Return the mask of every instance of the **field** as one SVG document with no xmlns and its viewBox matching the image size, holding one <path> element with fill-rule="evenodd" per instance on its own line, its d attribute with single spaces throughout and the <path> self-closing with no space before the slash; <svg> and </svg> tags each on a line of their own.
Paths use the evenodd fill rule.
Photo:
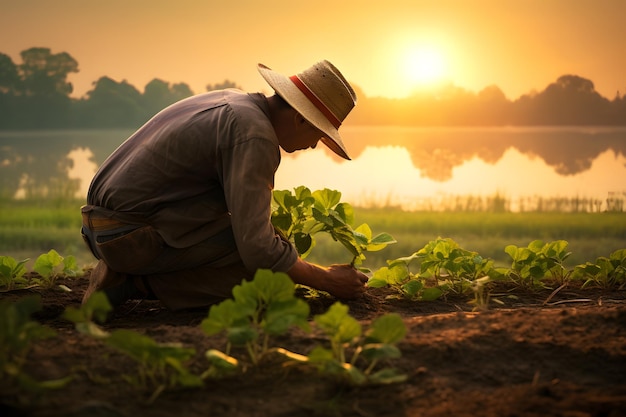
<svg viewBox="0 0 626 417">
<path fill-rule="evenodd" d="M 384 266 L 387 260 L 409 255 L 421 248 L 428 242 L 438 237 L 452 238 L 462 247 L 490 258 L 501 264 L 511 262 L 504 250 L 505 246 L 511 244 L 522 246 L 536 239 L 547 241 L 566 239 L 572 254 L 568 261 L 571 266 L 605 256 L 618 249 L 626 248 L 626 215 L 622 212 L 584 213 L 534 212 L 521 213 L 459 212 L 407 212 L 392 208 L 369 209 L 355 208 L 355 225 L 367 223 L 374 233 L 386 232 L 391 234 L 399 243 L 388 246 L 385 250 L 368 255 L 365 264 L 372 269 Z M 53 201 L 45 200 L 25 201 L 3 200 L 0 205 L 0 254 L 22 259 L 34 257 L 53 248 L 63 255 L 74 255 L 80 265 L 90 266 L 95 261 L 87 251 L 80 237 L 80 201 Z M 323 265 L 349 262 L 345 252 L 326 235 L 317 235 L 318 244 L 312 252 L 309 260 Z"/>
<path fill-rule="evenodd" d="M 399 314 L 407 334 L 396 344 L 401 356 L 382 360 L 380 366 L 394 367 L 405 379 L 386 384 L 350 382 L 346 379 L 269 355 L 256 365 L 245 359 L 246 349 L 235 347 L 231 353 L 246 365 L 244 371 L 204 379 L 201 386 L 184 387 L 180 384 L 160 390 L 154 383 L 139 383 L 140 364 L 102 340 L 86 335 L 62 315 L 68 307 L 78 308 L 94 261 L 82 254 L 84 268 L 75 278 L 61 277 L 53 288 L 34 287 L 0 293 L 0 301 L 14 303 L 31 296 L 41 296 L 41 308 L 33 316 L 34 322 L 56 331 L 56 336 L 34 341 L 24 360 L 22 371 L 38 382 L 71 378 L 58 389 L 31 390 L 0 380 L 0 416 L 56 417 L 109 416 L 235 416 L 420 416 L 427 417 L 462 416 L 526 416 L 609 417 L 626 416 L 626 292 L 623 285 L 591 285 L 582 289 L 582 281 L 552 282 L 531 289 L 503 281 L 488 284 L 489 298 L 482 304 L 473 303 L 472 294 L 452 292 L 433 301 L 410 300 L 387 288 L 371 288 L 356 300 L 337 300 L 327 295 L 298 289 L 295 295 L 309 307 L 310 333 L 295 327 L 271 339 L 272 344 L 302 355 L 310 355 L 314 347 L 329 342 L 314 318 L 327 312 L 336 301 L 341 301 L 364 329 L 388 313 Z M 374 269 L 384 265 L 386 260 L 412 254 L 438 236 L 453 238 L 462 247 L 494 258 L 502 265 L 510 264 L 502 248 L 509 244 L 524 246 L 534 239 L 567 240 L 573 254 L 568 260 L 572 266 L 626 247 L 626 216 L 622 213 L 522 213 L 406 213 L 394 210 L 356 210 L 356 224 L 368 223 L 374 232 L 390 232 L 399 243 L 368 255 L 366 262 Z M 202 326 L 208 310 L 168 311 L 156 301 L 131 301 L 115 311 L 101 328 L 109 333 L 127 329 L 164 344 L 175 343 L 194 352 L 182 364 L 192 375 L 200 375 L 211 366 L 205 352 L 210 349 L 225 349 L 225 334 L 207 335 Z M 77 205 L 28 204 L 12 209 L 0 208 L 0 254 L 33 258 L 53 247 L 65 256 L 78 254 L 82 249 L 78 235 Z M 321 239 L 310 260 L 322 263 L 350 261 L 336 242 Z"/>
<path fill-rule="evenodd" d="M 474 312 L 464 296 L 429 302 L 388 299 L 386 289 L 370 289 L 362 298 L 344 302 L 350 309 L 350 314 L 364 326 L 389 311 L 400 315 L 407 328 L 407 336 L 397 345 L 402 355 L 388 363 L 406 376 L 406 381 L 391 384 L 354 386 L 310 369 L 291 366 L 269 359 L 241 374 L 206 380 L 202 387 L 166 389 L 154 399 L 155 386 L 140 386 L 136 383 L 137 363 L 100 341 L 80 333 L 60 315 L 69 306 L 78 307 L 88 278 L 62 280 L 72 292 L 27 290 L 5 294 L 3 298 L 13 301 L 40 292 L 44 308 L 34 316 L 41 323 L 56 330 L 58 336 L 36 342 L 29 353 L 24 369 L 31 377 L 41 381 L 72 377 L 71 381 L 61 388 L 40 393 L 16 392 L 15 387 L 3 386 L 0 395 L 0 413 L 4 416 L 58 417 L 120 416 L 220 416 L 239 417 L 262 416 L 418 416 L 428 417 L 467 416 L 569 416 L 626 416 L 626 295 L 623 291 L 580 290 L 573 285 L 550 297 L 551 290 L 526 292 L 504 287 L 494 288 L 494 293 L 506 294 L 504 305 L 492 303 L 487 311 Z M 108 331 L 122 329 L 135 331 L 162 343 L 177 342 L 196 351 L 186 365 L 194 373 L 200 374 L 210 366 L 203 353 L 210 348 L 222 349 L 225 345 L 225 336 L 207 336 L 199 326 L 208 313 L 200 310 L 177 312 L 165 311 L 157 302 L 131 302 L 115 313 L 103 328 Z M 272 341 L 277 345 L 305 355 L 325 339 L 315 326 L 311 334 L 294 329 Z M 323 314 L 335 300 L 328 297 L 307 298 L 312 314 Z M 244 355 L 240 349 L 232 354 Z"/>
</svg>

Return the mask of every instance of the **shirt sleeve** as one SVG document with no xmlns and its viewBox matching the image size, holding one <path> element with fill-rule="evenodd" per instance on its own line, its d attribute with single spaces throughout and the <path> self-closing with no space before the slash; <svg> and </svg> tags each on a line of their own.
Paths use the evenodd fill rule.
<svg viewBox="0 0 626 417">
<path fill-rule="evenodd" d="M 223 150 L 222 157 L 223 186 L 237 248 L 246 267 L 253 272 L 260 268 L 270 269 L 276 271 L 287 272 L 295 263 L 298 256 L 296 249 L 289 243 L 277 236 L 271 223 L 271 204 L 275 173 L 280 161 L 280 153 L 276 145 L 267 139 L 251 138 L 236 144 L 231 148 Z"/>
</svg>

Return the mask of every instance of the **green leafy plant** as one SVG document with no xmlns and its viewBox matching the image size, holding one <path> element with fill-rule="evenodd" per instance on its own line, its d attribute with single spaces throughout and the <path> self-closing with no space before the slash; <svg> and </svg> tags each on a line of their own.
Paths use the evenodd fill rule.
<svg viewBox="0 0 626 417">
<path fill-rule="evenodd" d="M 480 289 L 481 293 L 485 290 L 484 286 L 487 282 L 500 276 L 493 266 L 493 260 L 484 258 L 476 252 L 466 250 L 462 248 L 453 240 L 449 238 L 439 238 L 429 242 L 422 248 L 409 256 L 387 261 L 388 266 L 381 268 L 374 272 L 368 283 L 369 287 L 380 287 L 389 286 L 410 299 L 429 300 L 434 300 L 452 291 L 460 294 L 471 291 L 479 291 L 475 281 L 489 276 L 491 280 L 482 280 Z M 410 269 L 410 265 L 413 261 L 419 265 L 419 272 L 413 273 Z"/>
<path fill-rule="evenodd" d="M 420 262 L 420 275 L 426 278 L 434 279 L 435 285 L 445 291 L 450 290 L 460 294 L 471 288 L 472 281 L 493 273 L 493 261 L 482 257 L 476 252 L 467 250 L 460 247 L 457 242 L 449 238 L 438 238 L 426 244 L 422 249 L 414 253 Z"/>
<path fill-rule="evenodd" d="M 202 379 L 198 376 L 193 374 L 186 368 L 185 363 L 195 355 L 195 349 L 185 347 L 178 343 L 158 343 L 154 339 L 131 330 L 119 329 L 114 331 L 105 340 L 106 344 L 132 358 L 138 365 L 136 375 L 126 375 L 127 380 L 132 384 L 155 389 L 147 403 L 152 403 L 164 390 L 179 387 L 198 387 L 203 385 Z"/>
<path fill-rule="evenodd" d="M 362 224 L 352 231 L 357 244 L 352 253 L 356 256 L 355 257 L 352 262 L 353 265 L 361 265 L 366 258 L 365 256 L 365 252 L 375 252 L 383 249 L 390 244 L 397 243 L 393 237 L 387 233 L 380 233 L 374 236 L 368 224 Z"/>
<path fill-rule="evenodd" d="M 540 240 L 534 240 L 526 247 L 518 247 L 514 245 L 509 245 L 505 247 L 505 251 L 512 259 L 512 263 L 509 269 L 502 270 L 503 273 L 515 283 L 526 289 L 545 288 L 544 279 L 549 276 L 555 279 L 558 283 L 562 284 L 568 279 L 571 272 L 565 267 L 564 262 L 571 253 L 567 251 L 568 242 L 561 240 L 545 243 Z"/>
<path fill-rule="evenodd" d="M 66 308 L 63 317 L 74 323 L 77 330 L 84 334 L 103 340 L 105 344 L 130 357 L 137 363 L 137 373 L 124 375 L 125 379 L 130 383 L 141 388 L 154 390 L 147 402 L 152 403 L 164 390 L 179 387 L 197 387 L 202 385 L 202 379 L 188 370 L 185 365 L 195 354 L 195 349 L 187 348 L 178 343 L 159 343 L 150 337 L 131 330 L 119 329 L 109 333 L 94 322 L 104 322 L 112 308 L 105 294 L 97 291 L 80 308 L 70 307 Z"/>
<path fill-rule="evenodd" d="M 25 259 L 18 262 L 15 258 L 8 256 L 0 256 L 0 289 L 6 291 L 10 291 L 28 286 L 29 280 L 23 277 L 26 272 L 26 266 L 25 266 L 29 259 Z"/>
<path fill-rule="evenodd" d="M 96 323 L 104 323 L 112 309 L 112 307 L 105 293 L 101 291 L 95 291 L 89 298 L 89 299 L 78 308 L 72 306 L 68 306 L 63 313 L 63 318 L 74 323 L 77 330 L 81 333 L 101 339 L 105 339 L 111 335 Z"/>
<path fill-rule="evenodd" d="M 227 338 L 226 355 L 230 355 L 232 345 L 245 347 L 252 364 L 257 365 L 270 350 L 270 337 L 285 333 L 292 325 L 307 331 L 311 328 L 307 320 L 309 313 L 309 305 L 294 295 L 295 286 L 287 274 L 260 269 L 256 273 L 252 281 L 244 281 L 239 285 L 233 288 L 233 297 L 211 307 L 207 318 L 202 321 L 201 327 L 209 336 L 224 332 Z M 218 368 L 232 369 L 231 365 L 240 363 L 233 358 L 220 355 L 215 352 L 209 352 L 206 357 Z"/>
<path fill-rule="evenodd" d="M 294 243 L 301 257 L 306 258 L 309 254 L 315 245 L 314 234 L 322 229 L 324 225 L 318 224 L 316 220 L 312 218 L 312 206 L 316 201 L 308 187 L 300 186 L 295 188 L 293 194 L 288 190 L 273 190 L 273 209 L 271 217 L 272 224 L 279 233 L 286 239 Z"/>
<path fill-rule="evenodd" d="M 33 278 L 32 281 L 43 288 L 52 288 L 55 284 L 58 277 L 62 275 L 64 276 L 75 277 L 78 271 L 76 260 L 74 256 L 63 257 L 56 251 L 53 249 L 48 252 L 49 253 L 41 254 L 36 260 L 33 268 L 42 278 Z"/>
<path fill-rule="evenodd" d="M 542 247 L 541 251 L 543 255 L 547 260 L 547 264 L 546 266 L 551 277 L 559 284 L 565 284 L 570 277 L 572 270 L 565 266 L 565 261 L 569 258 L 572 253 L 568 249 L 569 243 L 564 240 L 558 240 L 556 241 L 548 242 Z"/>
<path fill-rule="evenodd" d="M 626 286 L 626 249 L 621 249 L 611 253 L 608 257 L 600 257 L 596 259 L 595 263 L 588 262 L 584 264 L 577 265 L 574 269 L 573 276 L 579 279 L 585 280 L 582 287 L 586 287 L 595 286 L 604 289 L 616 289 L 623 290 Z"/>
<path fill-rule="evenodd" d="M 27 296 L 14 303 L 4 300 L 0 301 L 0 360 L 0 385 L 3 395 L 11 392 L 15 395 L 19 394 L 18 390 L 23 389 L 29 391 L 39 391 L 64 387 L 70 381 L 71 377 L 47 381 L 37 381 L 25 372 L 23 370 L 29 352 L 34 342 L 38 340 L 54 337 L 57 333 L 52 329 L 42 325 L 31 319 L 32 314 L 41 309 L 41 300 L 39 296 Z"/>
<path fill-rule="evenodd" d="M 348 315 L 348 308 L 340 303 L 334 304 L 326 314 L 315 316 L 314 321 L 330 339 L 330 349 L 316 347 L 308 356 L 270 345 L 270 336 L 284 334 L 293 325 L 310 332 L 310 325 L 308 321 L 309 307 L 304 301 L 294 296 L 295 286 L 287 275 L 259 269 L 252 281 L 245 281 L 233 289 L 233 297 L 211 307 L 208 316 L 200 325 L 209 336 L 225 332 L 227 340 L 225 352 L 214 349 L 208 350 L 205 355 L 211 365 L 203 376 L 222 376 L 229 373 L 245 370 L 245 365 L 231 354 L 231 347 L 236 346 L 245 347 L 251 363 L 256 366 L 269 353 L 277 354 L 288 361 L 313 365 L 323 372 L 347 377 L 350 382 L 355 384 L 374 383 L 389 383 L 403 380 L 403 376 L 390 369 L 375 370 L 376 365 L 382 360 L 400 357 L 400 353 L 395 344 L 405 336 L 406 328 L 398 315 L 385 315 L 374 321 L 365 335 L 358 321 Z M 348 350 L 352 352 L 351 361 L 345 361 Z"/>
<path fill-rule="evenodd" d="M 386 314 L 375 319 L 365 334 L 360 323 L 348 314 L 348 307 L 336 301 L 326 313 L 314 316 L 314 321 L 329 338 L 330 342 L 329 348 L 318 346 L 308 355 L 308 362 L 316 365 L 321 371 L 345 378 L 348 382 L 355 385 L 372 384 L 385 384 L 405 381 L 406 377 L 392 368 L 383 368 L 376 371 L 376 366 L 382 361 L 401 357 L 401 353 L 396 344 L 404 338 L 406 333 L 406 327 L 398 314 Z"/>
<path fill-rule="evenodd" d="M 375 271 L 372 276 L 368 281 L 368 286 L 374 288 L 388 287 L 396 291 L 397 295 L 391 298 L 399 296 L 414 300 L 432 301 L 442 296 L 443 292 L 440 288 L 426 285 L 426 279 L 411 271 L 410 268 L 411 263 L 417 259 L 417 254 L 409 256 L 387 261 L 388 266 L 382 267 Z"/>
<path fill-rule="evenodd" d="M 361 265 L 365 258 L 365 252 L 382 250 L 388 245 L 396 242 L 389 234 L 383 233 L 373 236 L 370 226 L 363 224 L 353 229 L 354 211 L 351 205 L 340 201 L 341 193 L 335 190 L 325 189 L 312 192 L 306 187 L 301 186 L 294 189 L 294 194 L 287 190 L 274 190 L 273 195 L 274 205 L 272 215 L 272 224 L 279 233 L 294 244 L 302 258 L 306 258 L 315 246 L 315 234 L 321 232 L 329 233 L 334 240 L 340 242 L 353 256 L 351 265 Z"/>
</svg>

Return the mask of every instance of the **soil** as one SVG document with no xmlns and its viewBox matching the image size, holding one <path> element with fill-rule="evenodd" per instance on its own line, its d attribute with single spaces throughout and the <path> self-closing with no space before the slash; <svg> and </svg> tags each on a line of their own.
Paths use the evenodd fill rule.
<svg viewBox="0 0 626 417">
<path fill-rule="evenodd" d="M 43 309 L 34 316 L 37 321 L 56 330 L 58 337 L 37 341 L 30 352 L 25 371 L 39 381 L 72 376 L 73 380 L 62 388 L 39 394 L 0 392 L 0 416 L 108 416 L 178 416 L 182 417 L 205 416 L 251 417 L 256 416 L 515 416 L 626 417 L 626 292 L 576 288 L 572 283 L 554 294 L 552 289 L 527 291 L 504 286 L 492 288 L 492 300 L 486 310 L 474 311 L 468 297 L 450 297 L 430 303 L 389 298 L 390 290 L 370 288 L 361 299 L 346 301 L 352 315 L 365 325 L 378 316 L 388 312 L 400 313 L 408 329 L 406 338 L 398 346 L 403 356 L 388 363 L 408 376 L 405 382 L 386 385 L 356 387 L 299 367 L 262 364 L 238 375 L 208 380 L 199 388 L 165 390 L 152 402 L 148 401 L 153 391 L 131 386 L 124 377 L 135 371 L 134 362 L 96 340 L 79 333 L 60 316 L 67 306 L 79 306 L 88 278 L 89 271 L 84 277 L 62 281 L 72 292 L 32 289 L 2 293 L 2 298 L 16 299 L 36 292 L 41 294 Z M 198 375 L 209 365 L 202 354 L 209 348 L 225 349 L 223 336 L 208 337 L 199 326 L 207 310 L 172 312 L 165 309 L 156 301 L 128 302 L 118 310 L 104 326 L 108 330 L 124 328 L 141 332 L 160 342 L 180 342 L 198 352 L 188 367 Z M 319 334 L 292 330 L 289 335 L 274 340 L 274 344 L 301 353 L 307 353 L 323 340 Z M 321 314 L 336 300 L 331 297 L 306 298 L 313 314 Z"/>
</svg>

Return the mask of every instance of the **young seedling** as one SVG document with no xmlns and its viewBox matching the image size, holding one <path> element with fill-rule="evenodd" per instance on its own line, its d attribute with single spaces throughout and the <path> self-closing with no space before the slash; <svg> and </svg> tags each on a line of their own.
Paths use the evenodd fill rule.
<svg viewBox="0 0 626 417">
<path fill-rule="evenodd" d="M 72 378 L 68 377 L 56 380 L 44 381 L 38 381 L 22 370 L 26 363 L 28 354 L 34 342 L 38 340 L 54 337 L 57 333 L 52 329 L 31 320 L 31 315 L 41 309 L 41 300 L 39 296 L 25 297 L 14 303 L 4 300 L 0 301 L 0 360 L 0 389 L 3 394 L 13 393 L 17 397 L 20 389 L 38 392 L 43 390 L 60 388 L 66 385 Z"/>
<path fill-rule="evenodd" d="M 477 289 L 476 280 L 488 277 L 492 280 L 500 277 L 499 273 L 494 269 L 492 260 L 481 257 L 478 253 L 461 248 L 456 242 L 450 239 L 439 238 L 429 242 L 421 249 L 409 256 L 387 261 L 388 266 L 376 270 L 367 284 L 371 287 L 381 287 L 388 286 L 409 299 L 426 300 L 434 300 L 451 291 L 461 294 Z M 418 262 L 420 271 L 416 274 L 411 272 L 409 268 L 412 262 Z M 480 282 L 487 283 L 488 279 Z"/>
<path fill-rule="evenodd" d="M 399 350 L 395 345 L 403 339 L 406 333 L 406 327 L 398 314 L 387 314 L 379 317 L 372 322 L 371 326 L 364 334 L 360 323 L 348 314 L 348 307 L 338 302 L 331 306 L 327 312 L 314 317 L 314 321 L 330 339 L 330 349 L 317 346 L 310 354 L 308 358 L 309 362 L 316 365 L 320 371 L 340 376 L 355 385 L 372 384 L 385 384 L 405 381 L 406 376 L 398 373 L 393 368 L 385 368 L 375 371 L 377 365 L 384 360 L 399 358 L 401 354 Z M 346 361 L 349 354 L 350 360 Z"/>
<path fill-rule="evenodd" d="M 276 230 L 286 239 L 293 243 L 302 258 L 306 258 L 315 246 L 315 234 L 322 232 L 330 234 L 333 239 L 341 243 L 352 255 L 352 259 L 350 263 L 354 266 L 360 266 L 365 258 L 365 251 L 378 251 L 383 249 L 388 245 L 396 242 L 389 234 L 384 233 L 374 236 L 368 225 L 363 224 L 353 230 L 354 210 L 350 204 L 340 202 L 341 193 L 335 190 L 325 189 L 312 192 L 303 185 L 294 189 L 294 193 L 284 190 L 276 190 L 273 194 L 275 206 L 272 213 L 272 222 Z"/>
<path fill-rule="evenodd" d="M 244 281 L 233 289 L 233 297 L 211 307 L 208 316 L 200 325 L 208 336 L 226 332 L 227 344 L 224 357 L 213 352 L 207 356 L 214 366 L 230 368 L 240 362 L 230 356 L 231 346 L 240 346 L 245 347 L 252 365 L 257 365 L 270 350 L 270 337 L 283 334 L 292 326 L 296 326 L 306 331 L 310 330 L 310 326 L 307 320 L 309 313 L 309 305 L 294 295 L 295 286 L 287 274 L 260 269 L 256 273 L 252 281 Z"/>
<path fill-rule="evenodd" d="M 425 278 L 413 273 L 410 269 L 410 264 L 417 259 L 416 253 L 410 256 L 387 261 L 388 266 L 382 267 L 374 272 L 368 283 L 368 287 L 377 288 L 388 287 L 396 291 L 398 295 L 390 296 L 391 298 L 404 297 L 413 300 L 431 301 L 437 299 L 443 295 L 443 291 L 437 287 L 427 287 Z"/>
<path fill-rule="evenodd" d="M 26 268 L 25 264 L 30 260 L 28 258 L 18 262 L 15 258 L 8 256 L 0 256 L 0 290 L 5 291 L 11 291 L 15 289 L 28 287 L 29 281 L 23 276 L 26 272 Z"/>
<path fill-rule="evenodd" d="M 130 330 L 119 329 L 112 332 L 109 337 L 105 339 L 106 344 L 132 358 L 137 364 L 137 374 L 125 376 L 131 384 L 144 388 L 155 389 L 147 402 L 152 403 L 164 390 L 179 387 L 187 388 L 203 386 L 202 378 L 193 374 L 186 368 L 185 363 L 195 355 L 195 349 L 183 347 L 180 343 L 159 343 L 149 337 Z"/>
<path fill-rule="evenodd" d="M 42 287 L 48 289 L 54 287 L 55 284 L 58 277 L 62 275 L 64 276 L 75 277 L 78 271 L 76 260 L 74 256 L 63 257 L 56 251 L 52 248 L 48 253 L 40 255 L 36 260 L 33 268 L 42 278 L 33 278 L 32 281 Z"/>
<path fill-rule="evenodd" d="M 137 373 L 124 375 L 125 379 L 130 383 L 143 389 L 152 389 L 154 393 L 148 398 L 148 403 L 152 403 L 164 390 L 179 387 L 196 387 L 202 385 L 202 379 L 198 376 L 194 375 L 185 367 L 184 363 L 192 358 L 195 353 L 194 349 L 184 347 L 177 343 L 169 343 L 161 344 L 149 337 L 134 331 L 123 329 L 119 329 L 109 333 L 94 322 L 104 322 L 112 308 L 105 294 L 97 291 L 79 308 L 67 307 L 62 317 L 74 323 L 77 330 L 82 333 L 104 341 L 105 344 L 130 357 L 137 363 Z"/>
<path fill-rule="evenodd" d="M 81 333 L 100 339 L 104 339 L 110 336 L 108 332 L 102 329 L 97 323 L 103 323 L 106 321 L 108 314 L 112 311 L 112 307 L 106 295 L 101 291 L 95 291 L 89 298 L 80 308 L 68 306 L 63 313 L 63 318 L 74 323 L 76 329 Z"/>
<path fill-rule="evenodd" d="M 321 230 L 322 225 L 318 224 L 312 217 L 312 207 L 316 200 L 309 189 L 303 186 L 296 187 L 293 194 L 287 190 L 273 190 L 273 196 L 274 206 L 271 218 L 272 223 L 277 231 L 286 239 L 294 243 L 301 257 L 305 259 L 315 245 L 314 234 Z"/>
<path fill-rule="evenodd" d="M 564 263 L 565 261 L 572 253 L 567 250 L 568 242 L 564 240 L 558 240 L 556 241 L 546 243 L 541 250 L 542 255 L 546 258 L 546 267 L 549 273 L 556 282 L 561 285 L 566 284 L 573 270 L 567 268 Z"/>
<path fill-rule="evenodd" d="M 518 247 L 514 245 L 509 245 L 505 247 L 505 251 L 512 259 L 512 263 L 510 269 L 501 271 L 511 280 L 525 289 L 545 288 L 544 280 L 548 276 L 552 276 L 558 283 L 563 284 L 569 277 L 570 272 L 566 268 L 563 263 L 571 253 L 566 251 L 568 243 L 563 240 L 546 243 L 540 240 L 536 240 L 529 243 L 527 247 Z"/>
<path fill-rule="evenodd" d="M 458 243 L 449 238 L 439 238 L 428 243 L 415 254 L 420 262 L 420 276 L 434 279 L 436 286 L 445 291 L 453 291 L 458 294 L 462 294 L 471 288 L 472 282 L 478 278 L 490 275 L 493 269 L 493 261 L 482 257 L 478 253 L 461 248 Z"/>
<path fill-rule="evenodd" d="M 609 257 L 600 257 L 596 259 L 595 263 L 588 262 L 584 264 L 578 265 L 574 268 L 573 277 L 585 280 L 582 286 L 584 288 L 594 286 L 608 290 L 616 289 L 621 290 L 626 287 L 626 249 L 620 249 L 610 254 Z"/>
<path fill-rule="evenodd" d="M 366 224 L 362 224 L 353 231 L 353 234 L 357 245 L 353 252 L 356 253 L 351 263 L 353 265 L 359 266 L 366 259 L 365 252 L 374 252 L 379 251 L 385 248 L 390 244 L 397 243 L 397 242 L 392 236 L 387 233 L 381 233 L 375 236 L 374 237 L 370 227 Z"/>
</svg>

